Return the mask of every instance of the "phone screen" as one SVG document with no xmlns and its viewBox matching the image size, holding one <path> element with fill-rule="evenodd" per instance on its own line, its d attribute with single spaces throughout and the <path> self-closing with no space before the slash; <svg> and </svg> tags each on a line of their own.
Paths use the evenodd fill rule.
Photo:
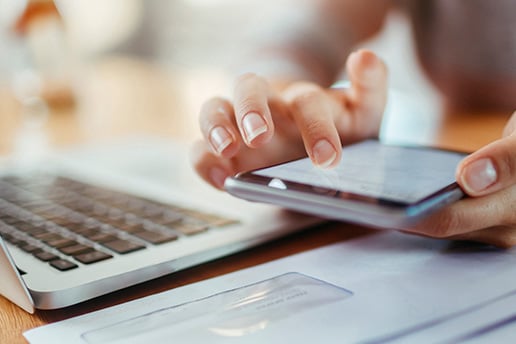
<svg viewBox="0 0 516 344">
<path fill-rule="evenodd" d="M 333 169 L 322 169 L 317 167 L 307 158 L 302 159 L 254 171 L 252 174 L 273 178 L 269 186 L 281 188 L 282 181 L 293 182 L 353 194 L 391 201 L 410 204 L 416 203 L 437 192 L 455 182 L 455 169 L 459 162 L 464 158 L 465 154 L 456 152 L 419 147 L 408 147 L 382 144 L 373 139 L 344 147 L 340 164 Z"/>
</svg>

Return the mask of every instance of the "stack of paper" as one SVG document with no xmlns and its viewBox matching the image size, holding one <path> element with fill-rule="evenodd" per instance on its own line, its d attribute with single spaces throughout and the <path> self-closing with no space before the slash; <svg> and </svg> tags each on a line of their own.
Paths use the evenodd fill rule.
<svg viewBox="0 0 516 344">
<path fill-rule="evenodd" d="M 303 253 L 96 312 L 32 330 L 24 334 L 31 343 L 138 343 L 207 340 L 211 343 L 272 343 L 279 342 L 304 343 L 381 343 L 393 341 L 410 343 L 507 342 L 516 330 L 516 250 L 501 250 L 488 246 L 463 244 L 389 232 L 340 243 Z"/>
</svg>

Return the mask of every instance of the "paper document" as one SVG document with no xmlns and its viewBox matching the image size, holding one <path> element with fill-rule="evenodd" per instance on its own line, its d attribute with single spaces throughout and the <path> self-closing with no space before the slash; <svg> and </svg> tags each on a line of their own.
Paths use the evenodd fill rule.
<svg viewBox="0 0 516 344">
<path fill-rule="evenodd" d="M 430 343 L 436 336 L 438 332 L 440 342 L 449 344 L 462 343 L 513 343 L 516 337 L 516 292 L 511 292 L 492 301 L 473 306 L 469 310 L 460 313 L 455 316 L 437 322 L 408 336 L 396 340 L 396 343 Z"/>
<path fill-rule="evenodd" d="M 84 333 L 82 337 L 86 342 L 92 344 L 115 343 L 133 343 L 146 344 L 150 342 L 161 342 L 165 338 L 174 338 L 175 341 L 200 343 L 204 341 L 211 343 L 221 343 L 229 337 L 244 337 L 263 330 L 267 327 L 303 312 L 309 312 L 315 309 L 331 303 L 343 301 L 352 295 L 349 291 L 297 273 L 290 273 L 240 288 L 235 289 L 181 305 L 165 308 L 105 327 Z"/>
<path fill-rule="evenodd" d="M 516 315 L 516 277 L 516 250 L 501 250 L 487 246 L 463 244 L 391 232 L 385 232 L 328 246 L 130 302 L 28 331 L 24 334 L 31 343 L 133 343 L 207 340 L 211 343 L 262 343 L 279 341 L 297 343 L 377 343 L 390 342 L 445 343 L 458 339 L 481 340 L 476 331 L 481 330 L 484 337 L 504 338 L 504 324 L 511 325 L 510 318 Z"/>
</svg>

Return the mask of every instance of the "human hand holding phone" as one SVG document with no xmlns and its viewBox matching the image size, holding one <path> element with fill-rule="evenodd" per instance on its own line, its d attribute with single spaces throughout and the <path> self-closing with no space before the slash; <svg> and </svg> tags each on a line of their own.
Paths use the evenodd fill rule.
<svg viewBox="0 0 516 344">
<path fill-rule="evenodd" d="M 340 161 L 341 146 L 363 139 L 377 136 L 387 93 L 387 73 L 385 65 L 371 52 L 361 51 L 349 57 L 347 67 L 352 87 L 347 90 L 324 89 L 315 84 L 302 82 L 288 83 L 286 87 L 277 88 L 260 76 L 246 75 L 236 82 L 234 99 L 212 98 L 205 103 L 201 111 L 200 124 L 205 140 L 196 143 L 193 150 L 192 161 L 199 175 L 215 187 L 222 189 L 226 178 L 240 172 L 267 166 L 306 155 L 318 166 L 331 168 Z M 503 247 L 516 246 L 516 213 L 513 206 L 516 197 L 513 164 L 515 115 L 512 116 L 503 139 L 474 153 L 460 164 L 457 171 L 457 181 L 470 197 L 446 206 L 410 225 L 398 229 L 426 236 L 480 241 Z M 479 193 L 468 188 L 465 167 L 472 161 L 482 157 L 482 153 L 492 156 L 500 170 L 495 183 Z M 314 149 L 323 137 L 330 144 L 331 150 Z M 244 122 L 245 115 L 250 113 L 259 115 L 250 117 Z"/>
<path fill-rule="evenodd" d="M 325 170 L 314 166 L 308 158 L 296 160 L 239 174 L 226 180 L 226 190 L 236 196 L 249 200 L 275 204 L 295 210 L 327 218 L 353 222 L 381 228 L 399 229 L 409 226 L 430 213 L 462 198 L 464 194 L 455 181 L 455 169 L 466 154 L 462 153 L 414 146 L 404 146 L 383 144 L 376 140 L 368 140 L 343 147 L 343 158 L 335 168 Z"/>
</svg>

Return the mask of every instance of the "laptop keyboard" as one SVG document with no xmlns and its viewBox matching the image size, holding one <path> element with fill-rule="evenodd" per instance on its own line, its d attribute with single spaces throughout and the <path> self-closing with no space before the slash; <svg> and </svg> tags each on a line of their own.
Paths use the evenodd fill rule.
<svg viewBox="0 0 516 344">
<path fill-rule="evenodd" d="M 178 240 L 185 236 L 201 235 L 209 230 L 234 224 L 236 220 L 183 207 L 166 204 L 84 183 L 64 177 L 47 175 L 39 175 L 30 177 L 8 176 L 0 178 L 0 234 L 6 241 L 60 271 L 65 271 L 77 268 L 84 264 L 92 264 L 121 255 L 125 255 L 151 247 Z"/>
</svg>

